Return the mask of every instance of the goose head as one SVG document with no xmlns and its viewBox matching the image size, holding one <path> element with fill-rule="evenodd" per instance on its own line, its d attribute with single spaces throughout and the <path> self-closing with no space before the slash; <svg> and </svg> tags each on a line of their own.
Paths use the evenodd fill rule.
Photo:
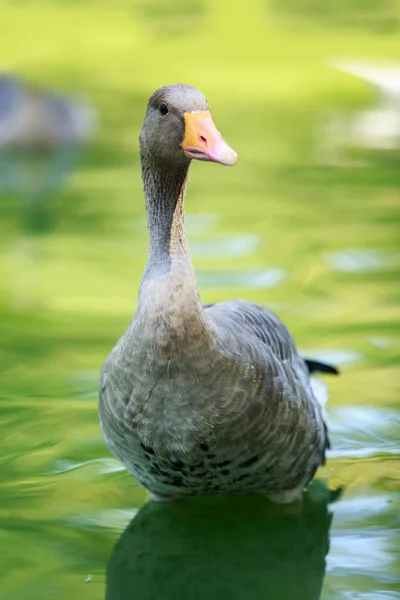
<svg viewBox="0 0 400 600">
<path fill-rule="evenodd" d="M 237 154 L 224 140 L 215 125 L 204 95 L 194 87 L 178 84 L 163 87 L 154 92 L 148 103 L 145 117 L 139 140 L 142 159 L 154 159 L 161 162 L 174 163 L 178 165 L 188 165 L 192 159 L 214 162 L 229 166 L 236 164 L 237 160 Z"/>
</svg>

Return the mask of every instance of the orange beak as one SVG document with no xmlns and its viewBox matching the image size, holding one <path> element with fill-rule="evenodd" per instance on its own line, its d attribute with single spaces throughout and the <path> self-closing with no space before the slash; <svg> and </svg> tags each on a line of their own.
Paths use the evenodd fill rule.
<svg viewBox="0 0 400 600">
<path fill-rule="evenodd" d="M 187 157 L 198 160 L 215 162 L 229 166 L 235 165 L 237 161 L 237 154 L 223 139 L 221 135 L 216 128 L 209 110 L 197 113 L 184 112 L 185 132 L 184 139 L 180 145 Z"/>
</svg>

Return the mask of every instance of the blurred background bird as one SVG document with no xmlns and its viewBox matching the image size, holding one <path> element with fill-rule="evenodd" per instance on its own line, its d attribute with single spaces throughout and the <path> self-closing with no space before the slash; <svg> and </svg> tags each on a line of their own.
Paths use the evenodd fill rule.
<svg viewBox="0 0 400 600">
<path fill-rule="evenodd" d="M 50 226 L 48 202 L 51 194 L 64 184 L 78 160 L 81 147 L 93 134 L 95 123 L 95 113 L 88 103 L 73 97 L 63 95 L 23 82 L 17 75 L 3 74 L 0 78 L 0 191 L 13 194 L 24 201 L 25 205 L 27 227 L 33 230 L 42 230 Z"/>
</svg>

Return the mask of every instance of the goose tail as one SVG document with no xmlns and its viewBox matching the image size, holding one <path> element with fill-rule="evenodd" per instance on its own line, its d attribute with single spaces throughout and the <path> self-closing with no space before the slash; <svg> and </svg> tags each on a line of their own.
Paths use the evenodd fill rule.
<svg viewBox="0 0 400 600">
<path fill-rule="evenodd" d="M 334 366 L 330 364 L 314 360 L 308 359 L 304 359 L 310 374 L 317 372 L 338 375 L 340 371 Z"/>
</svg>

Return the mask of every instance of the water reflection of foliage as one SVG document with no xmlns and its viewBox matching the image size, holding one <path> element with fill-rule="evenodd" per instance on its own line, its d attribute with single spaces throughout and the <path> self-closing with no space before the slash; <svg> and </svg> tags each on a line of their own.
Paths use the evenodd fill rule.
<svg viewBox="0 0 400 600">
<path fill-rule="evenodd" d="M 157 32 L 163 35 L 170 35 L 185 34 L 188 27 L 192 28 L 200 24 L 205 12 L 203 4 L 201 0 L 167 0 L 161 3 L 156 0 L 147 0 L 135 3 L 135 8 L 139 17 L 143 19 L 151 25 L 156 28 Z"/>
<path fill-rule="evenodd" d="M 283 15 L 292 19 L 300 18 L 315 22 L 320 25 L 351 28 L 368 30 L 379 33 L 392 33 L 398 30 L 399 22 L 398 6 L 396 0 L 337 0 L 330 2 L 323 0 L 272 0 L 271 5 L 274 10 Z"/>
</svg>

